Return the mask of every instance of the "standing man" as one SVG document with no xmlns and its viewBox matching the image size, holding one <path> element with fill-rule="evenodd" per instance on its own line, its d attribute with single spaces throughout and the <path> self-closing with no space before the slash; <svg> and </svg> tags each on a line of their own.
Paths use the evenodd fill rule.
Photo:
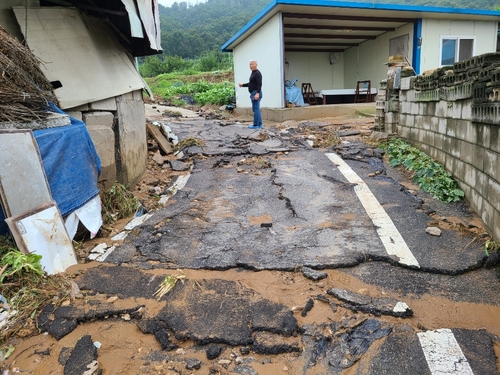
<svg viewBox="0 0 500 375">
<path fill-rule="evenodd" d="M 253 124 L 247 128 L 254 129 L 262 129 L 262 119 L 260 111 L 260 102 L 262 98 L 262 76 L 261 72 L 257 68 L 257 61 L 252 59 L 249 64 L 252 72 L 249 79 L 249 83 L 239 83 L 239 87 L 248 87 L 248 91 L 250 92 L 250 97 L 252 104 L 252 110 L 254 115 Z"/>
</svg>

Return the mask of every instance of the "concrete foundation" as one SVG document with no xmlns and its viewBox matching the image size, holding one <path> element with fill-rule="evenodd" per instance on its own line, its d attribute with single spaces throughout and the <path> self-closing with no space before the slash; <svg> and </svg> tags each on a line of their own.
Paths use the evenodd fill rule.
<svg viewBox="0 0 500 375">
<path fill-rule="evenodd" d="M 317 118 L 332 117 L 360 115 L 366 114 L 373 115 L 375 114 L 375 103 L 364 103 L 360 104 L 346 104 L 324 105 L 318 105 L 280 109 L 270 108 L 261 108 L 261 114 L 264 121 L 283 122 L 289 120 L 294 120 L 299 121 Z M 234 113 L 239 116 L 246 116 L 253 117 L 253 113 L 251 108 L 234 108 Z"/>
</svg>

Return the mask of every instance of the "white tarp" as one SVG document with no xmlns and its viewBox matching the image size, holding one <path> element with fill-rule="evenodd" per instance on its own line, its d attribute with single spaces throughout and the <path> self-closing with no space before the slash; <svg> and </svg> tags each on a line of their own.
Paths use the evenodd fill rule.
<svg viewBox="0 0 500 375">
<path fill-rule="evenodd" d="M 55 90 L 62 109 L 66 109 L 120 95 L 145 88 L 144 82 L 137 71 L 134 62 L 115 38 L 111 29 L 105 22 L 95 18 L 83 16 L 78 10 L 70 8 L 28 8 L 26 17 L 26 7 L 14 7 L 14 12 L 22 32 L 26 39 L 29 47 L 42 62 L 42 70 L 50 81 L 61 81 L 62 87 Z"/>
</svg>

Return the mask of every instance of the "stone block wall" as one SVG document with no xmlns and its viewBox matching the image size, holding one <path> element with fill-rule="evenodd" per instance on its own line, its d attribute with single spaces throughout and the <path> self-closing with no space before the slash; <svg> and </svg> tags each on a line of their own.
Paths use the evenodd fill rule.
<svg viewBox="0 0 500 375">
<path fill-rule="evenodd" d="M 84 121 L 95 146 L 101 161 L 102 170 L 98 181 L 99 189 L 104 190 L 110 189 L 116 181 L 130 188 L 134 186 L 142 176 L 146 168 L 147 160 L 147 144 L 145 110 L 141 91 L 136 91 L 119 96 L 102 100 L 66 110 L 67 113 L 76 118 Z"/>
<path fill-rule="evenodd" d="M 383 114 L 376 117 L 380 127 L 389 132 L 393 132 L 443 165 L 451 173 L 461 189 L 465 192 L 466 199 L 481 219 L 494 239 L 500 240 L 500 54 L 495 53 L 478 56 L 434 71 L 425 75 L 403 78 L 399 90 L 387 90 Z M 376 108 L 381 108 L 383 103 L 379 101 Z"/>
</svg>

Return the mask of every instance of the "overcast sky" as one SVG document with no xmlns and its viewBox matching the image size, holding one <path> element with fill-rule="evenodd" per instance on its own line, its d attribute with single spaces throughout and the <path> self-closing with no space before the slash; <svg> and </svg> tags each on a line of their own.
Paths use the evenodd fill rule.
<svg viewBox="0 0 500 375">
<path fill-rule="evenodd" d="M 201 2 L 205 2 L 205 0 L 159 0 L 159 4 L 160 4 L 166 7 L 170 7 L 173 3 L 178 2 L 178 3 L 183 2 L 185 2 L 189 5 L 187 6 L 191 6 Z"/>
</svg>

